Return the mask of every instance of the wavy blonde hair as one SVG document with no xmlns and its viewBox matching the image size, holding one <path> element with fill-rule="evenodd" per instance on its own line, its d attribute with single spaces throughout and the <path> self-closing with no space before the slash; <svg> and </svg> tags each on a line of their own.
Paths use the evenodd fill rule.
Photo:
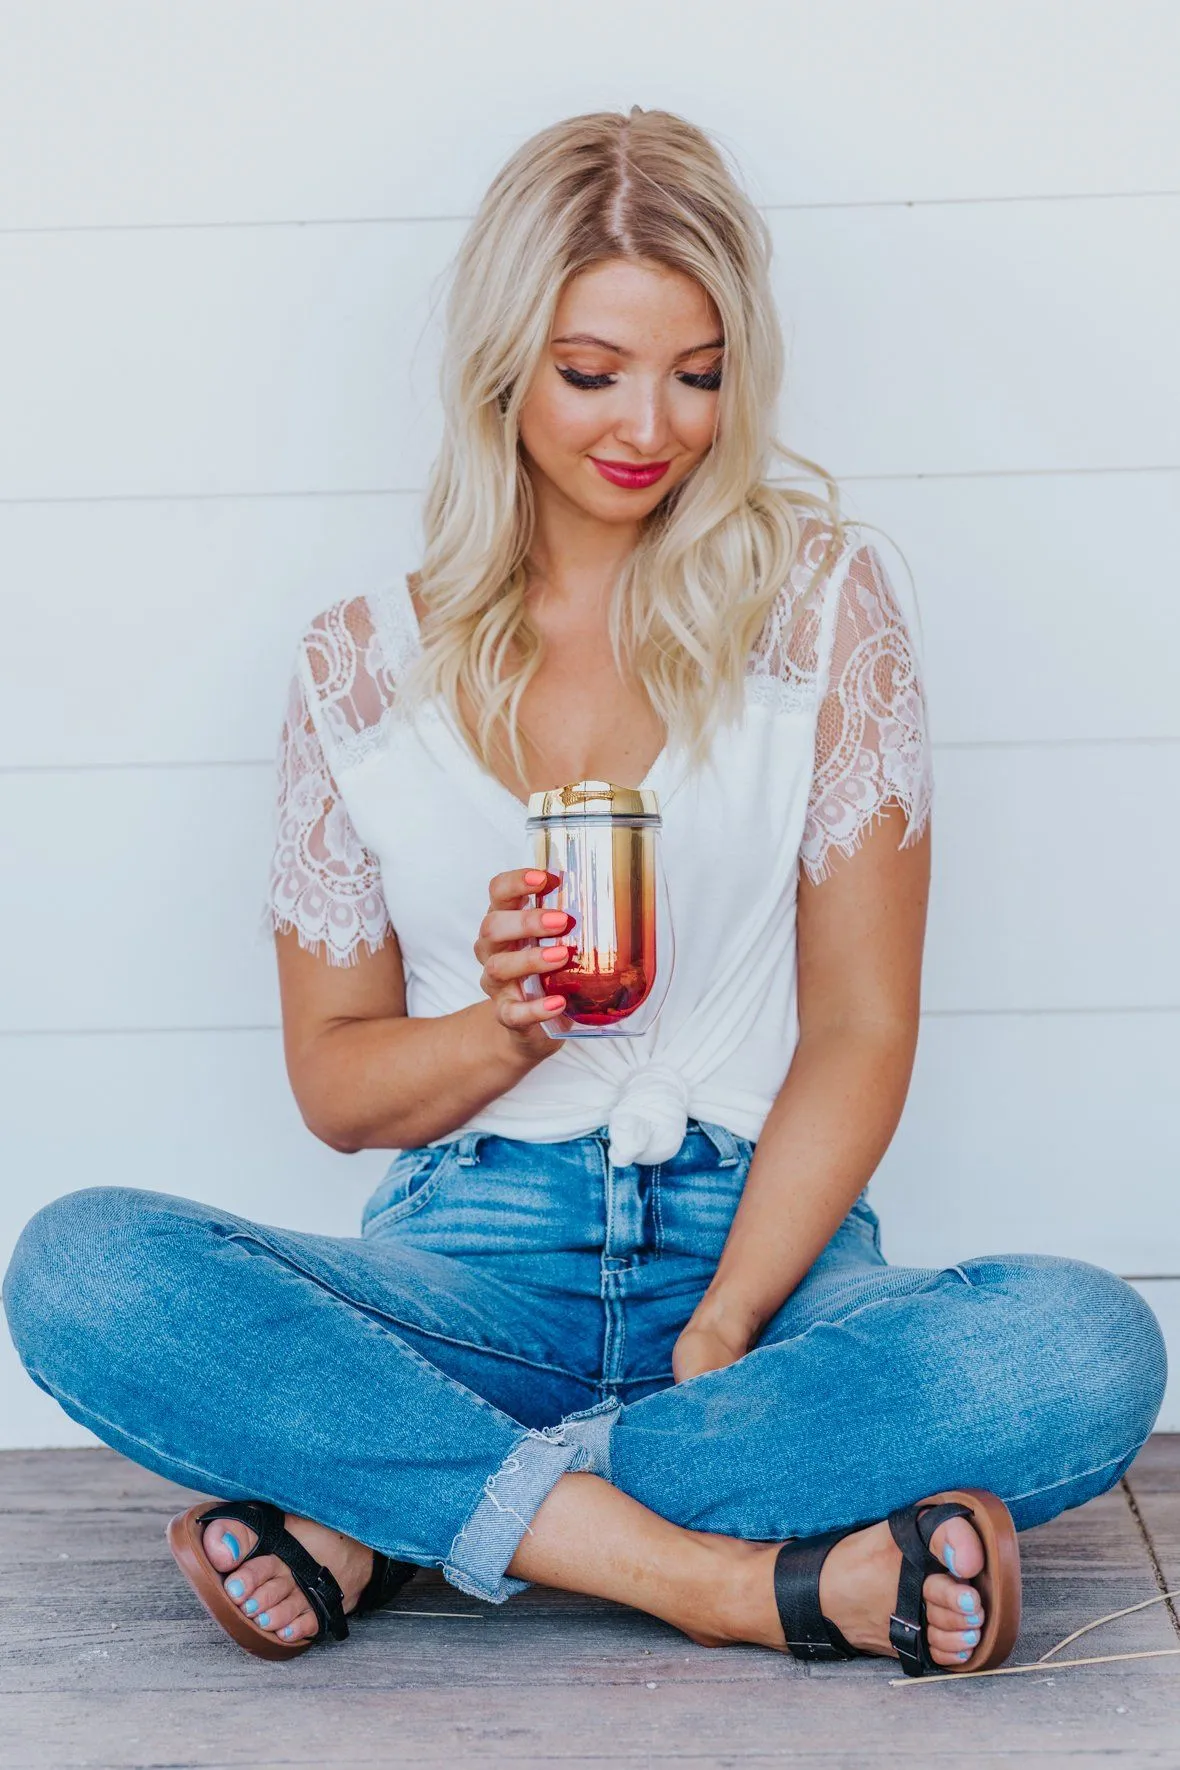
<svg viewBox="0 0 1180 1770">
<path fill-rule="evenodd" d="M 494 179 L 461 246 L 448 303 L 442 378 L 444 434 L 424 504 L 424 560 L 412 582 L 422 605 L 422 650 L 402 685 L 406 697 L 440 697 L 486 768 L 504 745 L 522 782 L 528 779 L 524 737 L 517 722 L 522 695 L 540 663 L 542 644 L 524 600 L 535 512 L 517 428 L 520 409 L 546 350 L 560 293 L 568 280 L 602 261 L 624 257 L 686 273 L 709 295 L 721 318 L 726 351 L 715 441 L 694 471 L 657 506 L 612 590 L 608 621 L 616 666 L 642 683 L 671 743 L 704 760 L 717 722 L 740 718 L 748 656 L 801 548 L 799 513 L 823 512 L 833 539 L 814 576 L 818 582 L 845 538 L 836 484 L 822 468 L 776 443 L 772 428 L 784 363 L 781 336 L 769 279 L 770 237 L 765 222 L 706 133 L 674 114 L 636 109 L 578 116 L 541 131 L 519 149 Z M 773 461 L 795 463 L 825 484 L 827 499 L 765 483 Z"/>
</svg>

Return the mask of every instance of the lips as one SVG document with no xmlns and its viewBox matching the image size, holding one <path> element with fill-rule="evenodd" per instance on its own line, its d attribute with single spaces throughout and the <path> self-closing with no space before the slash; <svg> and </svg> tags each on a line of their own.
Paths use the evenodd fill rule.
<svg viewBox="0 0 1180 1770">
<path fill-rule="evenodd" d="M 611 483 L 626 489 L 644 489 L 656 483 L 666 474 L 670 465 L 669 461 L 638 465 L 589 457 L 600 475 Z"/>
</svg>

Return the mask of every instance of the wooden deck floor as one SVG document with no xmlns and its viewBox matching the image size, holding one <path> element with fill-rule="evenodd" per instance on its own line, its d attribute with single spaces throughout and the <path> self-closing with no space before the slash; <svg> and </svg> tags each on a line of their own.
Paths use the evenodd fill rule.
<svg viewBox="0 0 1180 1770">
<path fill-rule="evenodd" d="M 816 1765 L 831 1770 L 884 1766 L 1069 1765 L 1071 1769 L 1180 1765 L 1180 1657 L 1160 1657 L 1004 1678 L 893 1689 L 885 1660 L 813 1669 L 753 1648 L 705 1651 L 642 1615 L 595 1601 L 534 1589 L 503 1607 L 481 1607 L 433 1577 L 416 1581 L 402 1610 L 371 1618 L 346 1644 L 277 1668 L 245 1656 L 206 1621 L 162 1545 L 164 1519 L 190 1497 L 105 1450 L 0 1454 L 0 1765 L 6 1770 L 63 1770 L 66 1766 L 146 1767 L 321 1766 L 342 1770 L 399 1764 L 592 1767 Z M 1029 1661 L 1075 1626 L 1180 1584 L 1180 1437 L 1153 1439 L 1120 1489 L 1022 1539 L 1026 1570 L 1026 1627 L 1013 1662 Z M 1108 1626 L 1072 1651 L 1110 1653 L 1180 1648 L 1180 1623 L 1171 1605 L 1160 1604 Z"/>
</svg>

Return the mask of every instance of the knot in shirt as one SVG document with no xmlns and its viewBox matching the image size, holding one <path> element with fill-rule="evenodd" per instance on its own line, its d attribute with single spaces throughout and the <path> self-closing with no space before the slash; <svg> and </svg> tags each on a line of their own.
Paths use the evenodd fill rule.
<svg viewBox="0 0 1180 1770">
<path fill-rule="evenodd" d="M 690 1094 L 688 1083 L 678 1070 L 665 1063 L 651 1062 L 636 1070 L 624 1085 L 609 1114 L 608 1125 L 610 1136 L 608 1155 L 612 1164 L 622 1167 L 634 1163 L 652 1164 L 669 1160 L 678 1152 L 686 1134 Z"/>
</svg>

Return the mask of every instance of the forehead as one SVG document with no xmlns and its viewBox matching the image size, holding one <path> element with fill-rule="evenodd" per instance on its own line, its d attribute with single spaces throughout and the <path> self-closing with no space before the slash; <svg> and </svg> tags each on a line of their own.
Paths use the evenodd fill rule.
<svg viewBox="0 0 1180 1770">
<path fill-rule="evenodd" d="M 561 293 L 554 318 L 553 337 L 587 332 L 633 351 L 671 343 L 678 349 L 708 342 L 722 333 L 718 312 L 704 289 L 685 273 L 659 265 L 616 258 L 596 265 L 568 280 Z"/>
</svg>

